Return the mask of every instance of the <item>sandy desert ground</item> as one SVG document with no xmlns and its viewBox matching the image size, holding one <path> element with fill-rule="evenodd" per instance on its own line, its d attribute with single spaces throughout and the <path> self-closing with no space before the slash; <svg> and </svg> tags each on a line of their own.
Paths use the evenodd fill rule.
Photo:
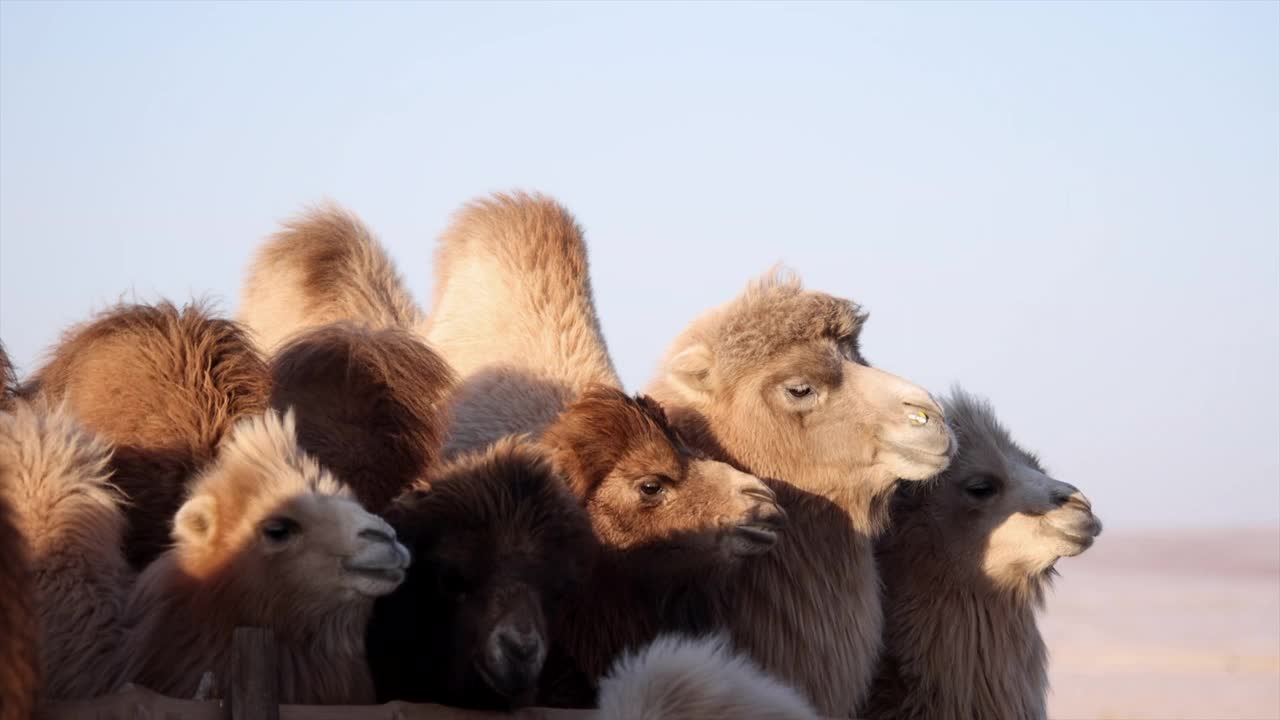
<svg viewBox="0 0 1280 720">
<path fill-rule="evenodd" d="M 1140 718 L 1176 719 L 1280 718 L 1280 528 L 1248 530 L 1188 530 L 1139 533 L 1107 530 L 1087 554 L 1059 562 L 1059 577 L 1040 622 L 1051 652 L 1050 717 L 1063 719 Z"/>
</svg>

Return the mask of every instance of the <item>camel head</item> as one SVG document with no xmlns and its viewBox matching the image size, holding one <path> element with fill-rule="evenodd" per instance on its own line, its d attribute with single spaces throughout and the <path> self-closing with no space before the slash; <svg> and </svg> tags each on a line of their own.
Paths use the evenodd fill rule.
<svg viewBox="0 0 1280 720">
<path fill-rule="evenodd" d="M 929 478 L 947 466 L 954 446 L 941 408 L 923 388 L 868 365 L 859 349 L 859 335 L 866 317 L 854 302 L 803 289 L 798 279 L 774 272 L 750 284 L 741 296 L 696 320 L 670 349 L 654 391 L 673 413 L 673 404 L 697 417 L 696 421 L 681 420 L 680 427 L 702 425 L 724 451 L 756 473 L 779 477 L 806 488 L 821 491 L 838 489 L 855 471 L 864 479 L 870 469 L 875 493 L 888 492 L 899 479 L 916 480 Z"/>
<path fill-rule="evenodd" d="M 238 623 L 278 626 L 293 617 L 310 617 L 391 592 L 401 583 L 411 558 L 389 524 L 361 508 L 347 488 L 297 446 L 293 413 L 268 412 L 241 421 L 219 449 L 217 460 L 194 481 L 189 497 L 175 516 L 173 531 L 178 563 L 186 573 L 237 585 L 244 600 Z"/>
<path fill-rule="evenodd" d="M 377 602 L 368 643 L 380 697 L 493 709 L 517 707 L 531 703 L 550 644 L 549 626 L 594 563 L 596 545 L 588 520 L 541 448 L 521 437 L 502 439 L 485 451 L 460 456 L 416 484 L 388 507 L 388 516 L 410 546 L 416 560 L 403 589 Z"/>
<path fill-rule="evenodd" d="M 644 546 L 661 549 L 665 569 L 684 560 L 697 565 L 763 553 L 773 547 L 786 520 L 772 490 L 759 479 L 694 452 L 680 439 L 657 402 L 645 396 L 631 397 L 616 389 L 597 385 L 568 407 L 543 436 L 543 442 L 552 449 L 554 462 L 589 513 L 597 535 L 608 546 L 623 549 Z"/>
<path fill-rule="evenodd" d="M 1020 588 L 1045 577 L 1059 558 L 1078 555 L 1090 547 L 1101 531 L 1101 522 L 1093 513 L 1090 501 L 1075 486 L 1050 478 L 1036 456 L 1015 443 L 987 403 L 957 388 L 944 403 L 961 445 L 952 466 L 934 483 L 918 488 L 903 488 L 903 495 L 916 496 L 921 511 L 912 515 L 930 521 L 940 535 L 937 545 L 954 556 L 953 568 L 969 568 L 1000 588 Z"/>
</svg>

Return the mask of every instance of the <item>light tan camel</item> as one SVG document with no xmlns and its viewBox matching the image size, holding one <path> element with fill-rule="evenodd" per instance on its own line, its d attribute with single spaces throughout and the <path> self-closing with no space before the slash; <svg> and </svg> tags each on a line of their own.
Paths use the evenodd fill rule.
<svg viewBox="0 0 1280 720">
<path fill-rule="evenodd" d="M 643 649 L 623 656 L 601 682 L 599 716 L 604 720 L 817 720 L 817 713 L 796 691 L 766 674 L 748 658 L 732 652 L 728 638 L 717 636 L 695 638 L 667 635 L 659 638 Z"/>
<path fill-rule="evenodd" d="M 180 309 L 165 301 L 156 305 L 126 304 L 110 308 L 89 322 L 70 329 L 52 351 L 49 360 L 21 391 L 26 396 L 40 395 L 55 403 L 65 401 L 82 425 L 112 445 L 112 482 L 128 496 L 126 552 L 132 566 L 139 570 L 169 546 L 171 520 L 183 498 L 188 481 L 214 458 L 218 445 L 238 420 L 266 408 L 269 380 L 266 365 L 236 323 L 214 316 L 208 308 L 196 303 Z"/>
<path fill-rule="evenodd" d="M 192 697 L 205 670 L 224 683 L 230 675 L 232 630 L 239 625 L 271 628 L 279 645 L 277 668 L 281 702 L 300 704 L 364 704 L 375 700 L 364 649 L 364 638 L 374 599 L 395 589 L 403 579 L 410 557 L 387 523 L 362 509 L 350 491 L 297 446 L 293 415 L 270 412 L 240 421 L 210 467 L 196 479 L 174 522 L 174 546 L 141 573 L 126 606 L 121 678 L 171 696 Z"/>
<path fill-rule="evenodd" d="M 952 466 L 934 483 L 903 485 L 893 503 L 893 527 L 876 548 L 885 585 L 886 626 L 884 655 L 864 716 L 892 720 L 969 720 L 1032 720 L 1046 717 L 1047 653 L 1034 619 L 1060 558 L 1077 555 L 1091 546 L 1102 527 L 1079 489 L 1048 477 L 1036 456 L 1017 445 L 996 418 L 989 405 L 957 389 L 944 404 L 961 446 Z"/>
<path fill-rule="evenodd" d="M 248 327 L 261 350 L 269 355 L 291 336 L 305 329 L 339 320 L 359 318 L 375 327 L 416 327 L 423 319 L 388 256 L 372 233 L 352 214 L 332 204 L 325 204 L 285 223 L 285 228 L 266 242 L 259 250 L 252 263 L 243 291 L 239 319 Z"/>
<path fill-rule="evenodd" d="M 121 551 L 125 522 L 122 497 L 110 481 L 109 447 L 80 427 L 65 408 L 48 408 L 42 400 L 33 403 L 17 400 L 8 412 L 0 413 L 0 492 L 15 511 L 16 524 L 29 547 L 36 610 L 42 683 L 40 694 L 44 699 L 87 699 L 115 690 L 111 673 L 122 637 L 124 595 L 133 577 Z"/>
<path fill-rule="evenodd" d="M 741 296 L 697 319 L 673 344 L 649 392 L 665 406 L 673 423 L 692 444 L 759 476 L 781 479 L 772 485 L 790 518 L 790 529 L 774 551 L 745 566 L 724 591 L 724 609 L 736 647 L 752 656 L 766 671 L 802 690 L 825 715 L 847 715 L 865 698 L 879 651 L 883 618 L 872 541 L 885 527 L 888 499 L 899 479 L 922 480 L 946 468 L 953 444 L 941 410 L 925 390 L 864 363 L 857 340 L 865 317 L 854 303 L 803 288 L 798 280 L 774 273 L 750 284 Z"/>
</svg>

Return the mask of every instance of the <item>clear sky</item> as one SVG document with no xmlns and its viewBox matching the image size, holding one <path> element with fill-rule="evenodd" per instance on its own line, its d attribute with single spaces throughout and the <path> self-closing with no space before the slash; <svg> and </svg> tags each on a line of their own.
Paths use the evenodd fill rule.
<svg viewBox="0 0 1280 720">
<path fill-rule="evenodd" d="M 519 187 L 550 192 L 573 210 L 588 232 L 598 301 L 611 350 L 629 388 L 642 388 L 666 345 L 686 322 L 780 260 L 813 287 L 856 299 L 872 312 L 863 345 L 872 363 L 941 391 L 955 381 L 991 398 L 1018 438 L 1042 453 L 1053 474 L 1084 489 L 1110 527 L 1274 524 L 1280 520 L 1280 6 L 1274 2 L 1151 3 L 655 4 L 72 4 L 0 3 L 0 336 L 26 372 L 63 327 L 121 297 L 216 298 L 232 313 L 251 250 L 287 216 L 326 196 L 358 212 L 386 242 L 419 299 L 427 300 L 433 242 L 458 204 L 485 192 Z"/>
</svg>

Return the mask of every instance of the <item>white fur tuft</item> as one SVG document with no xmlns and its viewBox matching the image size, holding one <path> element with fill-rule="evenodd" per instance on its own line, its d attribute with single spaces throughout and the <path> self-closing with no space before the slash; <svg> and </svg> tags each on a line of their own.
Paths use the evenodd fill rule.
<svg viewBox="0 0 1280 720">
<path fill-rule="evenodd" d="M 660 637 L 643 650 L 621 657 L 600 684 L 600 717 L 604 720 L 717 720 L 787 720 L 818 717 L 813 708 L 794 690 L 768 675 L 749 659 L 732 651 L 727 638 L 721 635 L 701 638 L 668 635 Z"/>
</svg>

